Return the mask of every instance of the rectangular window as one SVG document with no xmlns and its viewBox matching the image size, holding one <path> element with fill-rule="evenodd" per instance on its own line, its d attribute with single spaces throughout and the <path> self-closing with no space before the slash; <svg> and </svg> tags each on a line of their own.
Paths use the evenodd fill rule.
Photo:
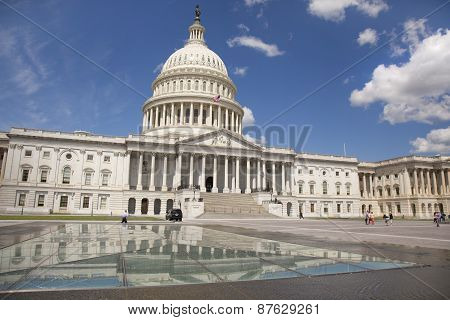
<svg viewBox="0 0 450 320">
<path fill-rule="evenodd" d="M 104 162 L 105 162 L 109 163 L 111 159 L 110 160 L 110 156 L 104 156 Z"/>
<path fill-rule="evenodd" d="M 50 158 L 50 152 L 48 151 L 44 151 L 43 154 L 43 158 L 47 159 Z"/>
<path fill-rule="evenodd" d="M 83 196 L 83 201 L 82 208 L 84 208 L 85 209 L 90 207 L 90 197 L 86 196 L 84 198 Z"/>
<path fill-rule="evenodd" d="M 34 256 L 37 257 L 38 257 L 42 255 L 42 244 L 36 244 L 35 249 Z"/>
<path fill-rule="evenodd" d="M 350 195 L 350 187 L 348 184 L 346 187 L 346 194 L 349 195 Z"/>
<path fill-rule="evenodd" d="M 38 195 L 38 199 L 37 206 L 40 207 L 44 207 L 45 197 L 45 195 L 41 194 Z"/>
<path fill-rule="evenodd" d="M 22 176 L 22 181 L 24 182 L 28 181 L 28 179 L 30 171 L 29 169 L 23 169 Z"/>
<path fill-rule="evenodd" d="M 87 161 L 93 161 L 94 156 L 92 155 L 94 154 L 88 154 L 87 157 Z"/>
<path fill-rule="evenodd" d="M 102 186 L 108 186 L 109 176 L 109 174 L 103 174 L 102 177 Z"/>
<path fill-rule="evenodd" d="M 337 213 L 341 213 L 341 205 L 339 202 L 337 205 Z"/>
<path fill-rule="evenodd" d="M 347 204 L 347 213 L 350 213 L 351 211 L 351 204 Z"/>
<path fill-rule="evenodd" d="M 400 204 L 397 204 L 397 213 L 401 213 L 401 208 Z"/>
<path fill-rule="evenodd" d="M 346 172 L 345 175 L 347 177 L 349 177 L 349 172 Z"/>
<path fill-rule="evenodd" d="M 339 171 L 336 171 L 336 176 L 339 176 Z"/>
<path fill-rule="evenodd" d="M 45 183 L 47 182 L 48 172 L 47 170 L 42 170 L 41 173 L 41 177 L 40 181 L 41 183 Z"/>
<path fill-rule="evenodd" d="M 336 187 L 336 194 L 339 195 L 340 195 L 340 187 L 338 184 Z"/>
<path fill-rule="evenodd" d="M 66 209 L 68 206 L 68 196 L 61 196 L 60 199 L 60 208 L 62 209 Z"/>
<path fill-rule="evenodd" d="M 303 184 L 299 184 L 299 194 L 303 194 Z"/>
<path fill-rule="evenodd" d="M 298 169 L 298 174 L 302 174 L 302 170 L 300 169 Z"/>
<path fill-rule="evenodd" d="M 25 150 L 25 157 L 31 157 L 32 155 L 32 151 L 30 150 Z"/>
<path fill-rule="evenodd" d="M 313 174 L 313 170 L 309 170 L 309 174 L 312 175 Z"/>
<path fill-rule="evenodd" d="M 310 194 L 314 194 L 314 185 L 311 184 L 310 187 Z"/>
<path fill-rule="evenodd" d="M 107 199 L 106 197 L 101 197 L 100 200 L 100 209 L 102 210 L 106 209 L 106 205 Z"/>
<path fill-rule="evenodd" d="M 88 172 L 87 171 L 85 178 L 85 185 L 91 185 L 92 175 L 92 173 Z"/>
<path fill-rule="evenodd" d="M 25 207 L 26 194 L 20 194 L 19 197 L 18 205 L 23 207 L 24 205 Z"/>
<path fill-rule="evenodd" d="M 313 213 L 315 212 L 315 205 L 316 204 L 312 203 L 310 205 L 310 212 Z"/>
</svg>

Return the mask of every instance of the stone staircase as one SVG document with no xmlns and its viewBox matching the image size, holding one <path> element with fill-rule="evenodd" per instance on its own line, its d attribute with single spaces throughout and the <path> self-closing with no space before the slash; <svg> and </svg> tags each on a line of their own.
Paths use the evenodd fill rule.
<svg viewBox="0 0 450 320">
<path fill-rule="evenodd" d="M 251 194 L 222 193 L 213 193 L 201 192 L 202 199 L 203 197 L 205 214 L 229 214 L 247 216 L 249 215 L 254 216 L 271 216 L 266 210 L 263 206 L 257 204 L 253 198 Z"/>
</svg>

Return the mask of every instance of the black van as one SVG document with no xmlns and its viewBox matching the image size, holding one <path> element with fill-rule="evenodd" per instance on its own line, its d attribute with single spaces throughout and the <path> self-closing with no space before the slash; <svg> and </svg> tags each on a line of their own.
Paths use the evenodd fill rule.
<svg viewBox="0 0 450 320">
<path fill-rule="evenodd" d="M 170 209 L 166 214 L 166 220 L 171 221 L 182 221 L 182 210 L 180 209 Z"/>
</svg>

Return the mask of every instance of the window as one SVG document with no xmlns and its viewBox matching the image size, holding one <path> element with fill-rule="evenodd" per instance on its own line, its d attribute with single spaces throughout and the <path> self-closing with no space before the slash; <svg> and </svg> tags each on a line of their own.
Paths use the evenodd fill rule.
<svg viewBox="0 0 450 320">
<path fill-rule="evenodd" d="M 37 257 L 38 257 L 42 255 L 42 244 L 36 244 L 35 249 L 34 256 Z"/>
<path fill-rule="evenodd" d="M 183 82 L 183 80 L 181 80 L 180 83 L 180 91 L 184 89 Z"/>
<path fill-rule="evenodd" d="M 202 89 L 205 93 L 206 91 L 206 81 L 203 81 L 203 87 Z"/>
<path fill-rule="evenodd" d="M 327 183 L 325 180 L 323 183 L 323 194 L 326 195 L 327 193 Z"/>
<path fill-rule="evenodd" d="M 42 170 L 41 173 L 41 177 L 40 182 L 42 183 L 46 183 L 47 181 L 48 174 L 48 170 Z"/>
<path fill-rule="evenodd" d="M 19 195 L 18 205 L 23 207 L 24 205 L 25 207 L 26 194 L 23 193 Z"/>
<path fill-rule="evenodd" d="M 303 184 L 299 184 L 299 188 L 298 186 L 299 190 L 299 194 L 303 194 Z"/>
<path fill-rule="evenodd" d="M 100 209 L 102 210 L 106 209 L 106 205 L 107 199 L 106 197 L 100 197 Z"/>
<path fill-rule="evenodd" d="M 341 213 L 341 205 L 339 202 L 337 205 L 337 213 Z"/>
<path fill-rule="evenodd" d="M 386 191 L 387 191 L 387 195 L 390 197 L 391 196 L 391 192 L 390 188 L 387 188 Z"/>
<path fill-rule="evenodd" d="M 85 179 L 85 185 L 91 185 L 92 176 L 92 172 L 86 172 Z"/>
<path fill-rule="evenodd" d="M 302 169 L 298 169 L 298 174 L 302 174 Z"/>
<path fill-rule="evenodd" d="M 339 171 L 336 171 L 336 175 L 338 178 L 339 175 Z"/>
<path fill-rule="evenodd" d="M 309 170 L 309 174 L 312 175 L 313 174 L 313 170 Z"/>
<path fill-rule="evenodd" d="M 30 150 L 25 150 L 25 157 L 31 157 L 32 155 L 32 151 Z"/>
<path fill-rule="evenodd" d="M 109 163 L 111 159 L 111 157 L 109 156 L 104 156 L 104 162 L 105 162 Z"/>
<path fill-rule="evenodd" d="M 397 213 L 401 213 L 401 208 L 400 204 L 398 204 L 396 205 L 397 209 Z"/>
<path fill-rule="evenodd" d="M 198 91 L 199 89 L 199 81 L 197 80 L 195 80 L 195 86 L 194 90 Z"/>
<path fill-rule="evenodd" d="M 50 152 L 48 151 L 44 151 L 43 154 L 43 158 L 47 158 L 46 159 L 50 158 Z"/>
<path fill-rule="evenodd" d="M 23 182 L 27 182 L 29 177 L 30 169 L 26 168 L 28 169 L 23 169 L 22 174 L 22 180 Z"/>
<path fill-rule="evenodd" d="M 70 184 L 71 172 L 71 168 L 69 167 L 65 167 L 63 170 L 63 178 L 62 183 L 65 184 Z"/>
<path fill-rule="evenodd" d="M 351 191 L 350 185 L 347 185 L 346 188 L 346 194 L 349 195 L 350 195 Z"/>
<path fill-rule="evenodd" d="M 187 82 L 187 90 L 191 90 L 191 82 L 189 79 Z"/>
<path fill-rule="evenodd" d="M 324 177 L 326 175 L 326 171 L 324 171 L 322 173 Z"/>
<path fill-rule="evenodd" d="M 389 179 L 389 175 L 386 175 L 386 179 Z"/>
<path fill-rule="evenodd" d="M 350 213 L 351 211 L 351 205 L 349 202 L 347 205 L 347 213 Z"/>
<path fill-rule="evenodd" d="M 380 189 L 382 188 L 378 189 L 379 195 L 379 197 L 382 197 L 382 189 Z"/>
<path fill-rule="evenodd" d="M 315 192 L 314 193 L 315 189 L 314 191 L 314 185 L 312 184 L 310 184 L 310 194 L 314 194 Z"/>
<path fill-rule="evenodd" d="M 103 173 L 102 176 L 102 186 L 108 186 L 109 178 L 109 173 Z"/>
<path fill-rule="evenodd" d="M 86 196 L 84 196 L 83 199 L 82 208 L 85 209 L 90 207 L 90 197 Z"/>
<path fill-rule="evenodd" d="M 349 177 L 349 172 L 346 172 L 345 175 L 347 177 Z"/>
<path fill-rule="evenodd" d="M 71 160 L 72 158 L 72 154 L 68 153 L 67 153 L 65 157 L 66 157 L 67 160 Z"/>
<path fill-rule="evenodd" d="M 398 174 L 395 174 L 394 177 L 397 178 L 398 178 Z"/>
<path fill-rule="evenodd" d="M 93 156 L 94 158 L 93 154 L 88 154 L 87 157 L 87 161 L 93 161 Z"/>
<path fill-rule="evenodd" d="M 401 195 L 400 194 L 400 192 L 399 187 L 395 187 L 395 191 L 397 196 Z"/>
<path fill-rule="evenodd" d="M 38 199 L 37 206 L 39 207 L 43 207 L 44 205 L 45 199 L 45 195 L 41 194 L 38 195 Z"/>
<path fill-rule="evenodd" d="M 315 205 L 316 204 L 312 203 L 310 205 L 310 212 L 313 213 L 315 212 Z"/>
<path fill-rule="evenodd" d="M 336 188 L 336 194 L 339 195 L 340 195 L 340 185 L 337 185 Z"/>
<path fill-rule="evenodd" d="M 60 208 L 62 209 L 66 209 L 68 206 L 68 196 L 61 196 L 60 199 Z"/>
<path fill-rule="evenodd" d="M 214 84 L 215 83 L 211 82 L 210 83 L 209 89 L 210 93 L 213 93 L 213 88 Z"/>
</svg>

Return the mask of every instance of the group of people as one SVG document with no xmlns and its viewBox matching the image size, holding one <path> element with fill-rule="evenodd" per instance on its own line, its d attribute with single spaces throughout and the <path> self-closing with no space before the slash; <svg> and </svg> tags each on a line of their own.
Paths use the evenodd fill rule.
<svg viewBox="0 0 450 320">
<path fill-rule="evenodd" d="M 374 213 L 368 210 L 367 210 L 365 214 L 365 224 L 368 225 L 372 224 L 373 226 L 375 223 L 375 217 Z M 384 219 L 385 223 L 386 226 L 391 225 L 393 224 L 393 220 L 394 218 L 392 213 L 388 213 L 390 214 L 388 215 L 385 213 L 383 216 L 383 221 Z"/>
</svg>

